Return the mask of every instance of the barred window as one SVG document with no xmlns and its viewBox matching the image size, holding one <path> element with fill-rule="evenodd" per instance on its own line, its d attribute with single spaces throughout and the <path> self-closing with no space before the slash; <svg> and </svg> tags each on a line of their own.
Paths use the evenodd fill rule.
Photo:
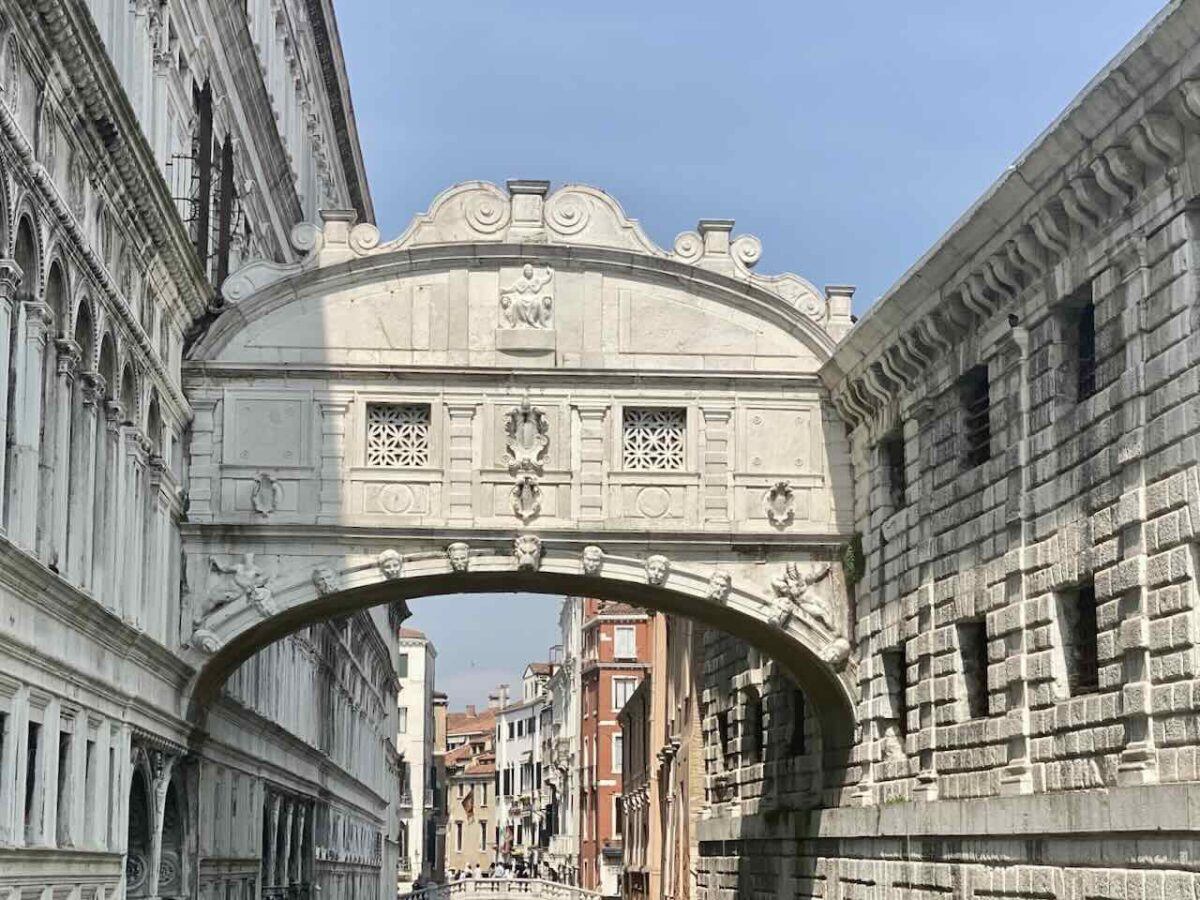
<svg viewBox="0 0 1200 900">
<path fill-rule="evenodd" d="M 625 408 L 623 420 L 623 467 L 628 470 L 652 471 L 663 470 L 682 470 L 684 466 L 684 452 L 686 428 L 686 410 L 681 408 Z"/>
<path fill-rule="evenodd" d="M 422 467 L 429 465 L 430 455 L 431 414 L 429 405 L 414 404 L 370 403 L 367 408 L 367 446 L 366 461 L 368 466 L 393 467 Z"/>
<path fill-rule="evenodd" d="M 883 465 L 886 475 L 888 492 L 893 508 L 898 510 L 904 507 L 907 484 L 906 475 L 905 443 L 902 432 L 898 429 L 882 439 L 880 445 Z"/>
<path fill-rule="evenodd" d="M 966 444 L 965 466 L 972 468 L 986 462 L 991 456 L 990 413 L 990 395 L 987 365 L 977 365 L 964 374 L 958 383 L 964 415 L 964 433 Z"/>
<path fill-rule="evenodd" d="M 1095 314 L 1094 304 L 1089 300 L 1075 313 L 1075 343 L 1077 374 L 1077 398 L 1082 401 L 1096 393 L 1097 356 Z"/>
</svg>

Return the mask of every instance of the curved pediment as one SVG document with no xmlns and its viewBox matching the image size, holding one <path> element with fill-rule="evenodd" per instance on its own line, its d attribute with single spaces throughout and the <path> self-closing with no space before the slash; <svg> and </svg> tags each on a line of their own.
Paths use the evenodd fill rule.
<svg viewBox="0 0 1200 900">
<path fill-rule="evenodd" d="M 306 255 L 297 263 L 252 262 L 231 276 L 222 289 L 230 306 L 194 350 L 193 359 L 247 362 L 316 362 L 397 365 L 509 365 L 513 354 L 539 363 L 669 368 L 706 366 L 814 372 L 849 326 L 850 288 L 829 288 L 824 295 L 797 275 L 762 276 L 751 271 L 761 255 L 761 243 L 752 235 L 733 236 L 731 220 L 705 220 L 678 237 L 671 251 L 657 247 L 611 197 L 596 188 L 571 184 L 549 194 L 547 182 L 510 182 L 506 192 L 488 183 L 468 182 L 446 190 L 394 240 L 383 243 L 375 226 L 355 223 L 353 213 L 325 212 L 322 227 L 304 223 L 293 231 L 293 244 Z"/>
</svg>

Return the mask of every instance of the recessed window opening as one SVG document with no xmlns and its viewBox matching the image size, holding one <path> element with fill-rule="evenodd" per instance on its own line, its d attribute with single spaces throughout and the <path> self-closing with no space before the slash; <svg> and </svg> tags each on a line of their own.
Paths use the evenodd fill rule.
<svg viewBox="0 0 1200 900">
<path fill-rule="evenodd" d="M 893 725 L 896 736 L 902 738 L 908 735 L 907 669 L 906 649 L 903 644 L 898 647 L 885 651 L 881 655 L 888 702 L 890 710 L 889 720 Z"/>
<path fill-rule="evenodd" d="M 986 462 L 991 456 L 990 411 L 990 389 L 986 365 L 977 365 L 966 372 L 959 380 L 959 389 L 963 412 L 963 432 L 966 446 L 965 461 L 967 467 L 972 468 Z"/>
<path fill-rule="evenodd" d="M 959 623 L 957 627 L 961 668 L 965 684 L 967 705 L 970 718 L 979 718 L 988 715 L 989 710 L 987 677 L 988 663 L 988 641 L 985 620 L 977 619 Z"/>
<path fill-rule="evenodd" d="M 1091 299 L 1089 286 L 1089 300 L 1074 312 L 1074 335 L 1076 355 L 1077 383 L 1077 399 L 1082 400 L 1091 396 L 1096 392 L 1097 358 L 1095 315 L 1095 306 Z"/>
<path fill-rule="evenodd" d="M 1098 672 L 1098 639 L 1097 608 L 1094 584 L 1089 582 L 1075 588 L 1061 592 L 1058 597 L 1058 610 L 1068 690 L 1071 696 L 1095 692 L 1099 689 Z"/>
<path fill-rule="evenodd" d="M 899 509 L 904 507 L 907 486 L 906 473 L 905 446 L 902 433 L 898 430 L 884 437 L 880 443 L 883 468 L 889 495 L 893 508 Z"/>
</svg>

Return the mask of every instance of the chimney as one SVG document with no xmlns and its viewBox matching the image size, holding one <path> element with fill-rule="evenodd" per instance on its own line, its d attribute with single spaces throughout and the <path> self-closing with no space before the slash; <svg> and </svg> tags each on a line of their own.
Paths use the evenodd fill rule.
<svg viewBox="0 0 1200 900">
<path fill-rule="evenodd" d="M 466 707 L 466 711 L 468 716 L 474 717 L 477 715 L 476 708 L 475 704 L 468 704 Z"/>
</svg>

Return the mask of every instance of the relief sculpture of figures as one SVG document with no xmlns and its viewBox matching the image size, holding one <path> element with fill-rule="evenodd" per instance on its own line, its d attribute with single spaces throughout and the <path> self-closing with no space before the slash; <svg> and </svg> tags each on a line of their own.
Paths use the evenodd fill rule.
<svg viewBox="0 0 1200 900">
<path fill-rule="evenodd" d="M 825 565 L 812 574 L 806 575 L 801 572 L 798 563 L 788 563 L 782 576 L 771 581 L 775 596 L 774 609 L 770 618 L 771 624 L 780 629 L 786 629 L 795 614 L 800 612 L 815 620 L 830 630 L 834 628 L 828 602 L 810 588 L 830 572 L 830 565 Z"/>
<path fill-rule="evenodd" d="M 548 266 L 538 269 L 527 262 L 523 267 L 521 276 L 509 287 L 501 291 L 500 298 L 502 317 L 506 326 L 512 328 L 530 328 L 547 329 L 551 327 L 553 301 L 549 286 L 553 277 L 553 269 Z"/>
</svg>

